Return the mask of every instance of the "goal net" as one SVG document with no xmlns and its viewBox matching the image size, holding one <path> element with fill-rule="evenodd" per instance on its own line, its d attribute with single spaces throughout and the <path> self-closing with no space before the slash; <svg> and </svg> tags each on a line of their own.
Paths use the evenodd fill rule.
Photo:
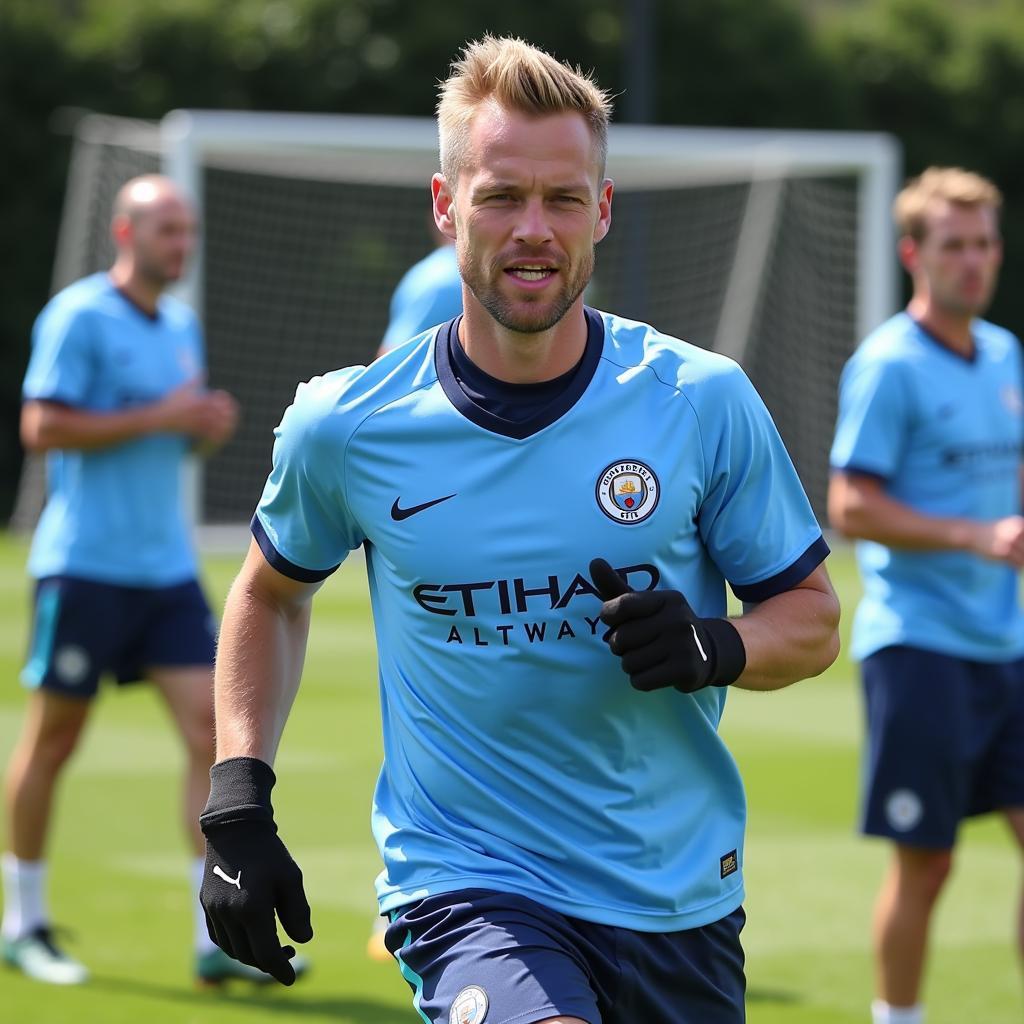
<svg viewBox="0 0 1024 1024">
<path fill-rule="evenodd" d="M 273 429 L 299 381 L 335 367 L 371 360 L 386 326 L 390 293 L 404 271 L 430 249 L 428 182 L 437 164 L 435 125 L 430 119 L 176 111 L 157 124 L 91 115 L 78 125 L 54 277 L 54 290 L 113 262 L 107 226 L 114 193 L 129 176 L 159 169 L 173 177 L 196 199 L 202 218 L 202 242 L 191 273 L 177 291 L 199 311 L 205 326 L 210 383 L 235 393 L 244 410 L 237 436 L 201 469 L 193 506 L 199 523 L 240 523 L 249 519 L 269 468 Z M 616 182 L 612 231 L 597 249 L 597 271 L 587 301 L 704 347 L 723 352 L 742 362 L 779 426 L 818 514 L 823 515 L 838 374 L 860 336 L 895 310 L 897 281 L 888 206 L 898 186 L 899 152 L 891 137 L 875 134 L 612 126 L 608 173 Z M 42 502 L 42 477 L 34 462 L 25 473 L 16 513 L 17 525 L 29 525 Z"/>
</svg>

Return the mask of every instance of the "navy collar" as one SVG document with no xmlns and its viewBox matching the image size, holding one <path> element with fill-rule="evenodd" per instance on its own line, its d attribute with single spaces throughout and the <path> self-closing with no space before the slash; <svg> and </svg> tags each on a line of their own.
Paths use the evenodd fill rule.
<svg viewBox="0 0 1024 1024">
<path fill-rule="evenodd" d="M 461 315 L 440 327 L 435 337 L 435 366 L 441 386 L 452 405 L 465 417 L 479 426 L 494 433 L 520 440 L 539 432 L 556 421 L 572 408 L 584 393 L 595 373 L 603 350 L 604 324 L 598 313 L 588 307 L 583 307 L 587 325 L 587 340 L 581 360 L 564 390 L 527 421 L 515 422 L 498 416 L 473 402 L 460 385 L 452 362 L 451 345 L 459 345 L 458 328 L 462 319 Z M 474 366 L 476 373 L 483 376 L 483 371 Z"/>
<path fill-rule="evenodd" d="M 972 351 L 971 355 L 965 355 L 951 344 L 927 328 L 908 312 L 906 314 L 915 326 L 927 340 L 940 347 L 951 356 L 968 364 L 974 364 L 977 360 L 979 350 L 977 340 L 972 334 Z"/>
</svg>

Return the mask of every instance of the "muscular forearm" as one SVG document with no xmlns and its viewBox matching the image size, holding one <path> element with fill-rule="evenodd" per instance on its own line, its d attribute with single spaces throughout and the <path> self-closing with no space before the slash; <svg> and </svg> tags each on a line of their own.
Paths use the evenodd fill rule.
<svg viewBox="0 0 1024 1024">
<path fill-rule="evenodd" d="M 781 688 L 799 680 L 820 674 L 834 662 L 839 652 L 838 626 L 840 610 L 838 600 L 833 593 L 811 588 L 797 588 L 775 596 L 756 606 L 742 617 L 730 620 L 740 633 L 747 655 L 746 667 L 734 685 L 749 690 L 772 690 Z"/>
<path fill-rule="evenodd" d="M 310 603 L 282 604 L 262 594 L 242 575 L 235 582 L 228 597 L 219 641 L 215 685 L 217 760 L 240 756 L 254 757 L 272 764 L 284 725 L 299 685 L 310 619 Z"/>
<path fill-rule="evenodd" d="M 21 438 L 26 450 L 39 453 L 54 449 L 92 450 L 112 446 L 157 431 L 160 425 L 155 406 L 151 405 L 110 413 L 88 412 L 48 403 L 30 402 L 23 408 L 21 422 Z"/>
</svg>

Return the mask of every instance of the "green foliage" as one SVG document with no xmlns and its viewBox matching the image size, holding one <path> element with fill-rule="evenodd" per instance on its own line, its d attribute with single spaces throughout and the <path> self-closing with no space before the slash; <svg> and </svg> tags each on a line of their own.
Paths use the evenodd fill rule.
<svg viewBox="0 0 1024 1024">
<path fill-rule="evenodd" d="M 69 147 L 52 129 L 53 113 L 63 107 L 89 108 L 112 114 L 157 118 L 173 107 L 431 114 L 436 84 L 463 43 L 485 32 L 520 35 L 596 73 L 601 84 L 617 95 L 621 119 L 637 69 L 626 58 L 640 5 L 603 0 L 559 0 L 557 5 L 505 5 L 489 10 L 475 0 L 447 0 L 443 8 L 394 0 L 77 0 L 6 0 L 0 7 L 0 133 L 6 158 L 0 162 L 0 218 L 10 242 L 0 253 L 0 521 L 10 497 L 18 456 L 13 432 L 31 321 L 46 299 Z M 650 0 L 653 61 L 642 70 L 652 81 L 654 120 L 661 123 L 762 127 L 887 130 L 901 138 L 909 173 L 935 162 L 963 164 L 992 175 L 1006 192 L 1007 277 L 1024 267 L 1024 184 L 1017 173 L 1019 141 L 1024 129 L 1024 22 L 1016 0 L 804 0 Z M 1024 292 L 1006 287 L 999 293 L 992 318 L 1024 330 Z"/>
<path fill-rule="evenodd" d="M 849 127 L 892 132 L 902 141 L 908 175 L 932 164 L 962 165 L 992 177 L 1003 191 L 1006 199 L 1003 228 L 1007 246 L 1004 279 L 1011 282 L 1024 267 L 1024 185 L 1018 172 L 1020 140 L 1024 122 L 1024 23 L 1016 0 L 953 5 L 934 0 L 870 0 L 842 17 L 833 19 L 822 33 L 822 48 L 834 66 L 848 75 L 856 105 Z M 989 315 L 1019 333 L 1024 330 L 1024 298 L 1018 289 L 1003 286 Z"/>
</svg>

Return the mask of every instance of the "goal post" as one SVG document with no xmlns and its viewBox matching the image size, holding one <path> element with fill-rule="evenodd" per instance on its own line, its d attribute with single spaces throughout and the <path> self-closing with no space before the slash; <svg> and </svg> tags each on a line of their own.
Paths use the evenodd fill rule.
<svg viewBox="0 0 1024 1024">
<path fill-rule="evenodd" d="M 176 110 L 156 124 L 95 116 L 84 119 L 77 133 L 54 286 L 110 264 L 104 223 L 114 191 L 132 174 L 160 168 L 195 199 L 201 218 L 200 242 L 190 274 L 175 290 L 198 311 L 204 323 L 211 383 L 237 394 L 244 410 L 239 433 L 203 470 L 195 508 L 200 523 L 236 523 L 248 520 L 269 467 L 273 429 L 299 381 L 338 366 L 371 360 L 386 326 L 390 293 L 405 269 L 430 249 L 428 180 L 438 167 L 436 125 L 430 118 Z M 901 154 L 895 139 L 883 134 L 612 125 L 607 173 L 615 182 L 612 230 L 600 244 L 588 301 L 741 361 L 776 419 L 818 514 L 823 515 L 838 374 L 858 339 L 896 310 L 899 283 L 890 207 L 901 177 Z"/>
</svg>

